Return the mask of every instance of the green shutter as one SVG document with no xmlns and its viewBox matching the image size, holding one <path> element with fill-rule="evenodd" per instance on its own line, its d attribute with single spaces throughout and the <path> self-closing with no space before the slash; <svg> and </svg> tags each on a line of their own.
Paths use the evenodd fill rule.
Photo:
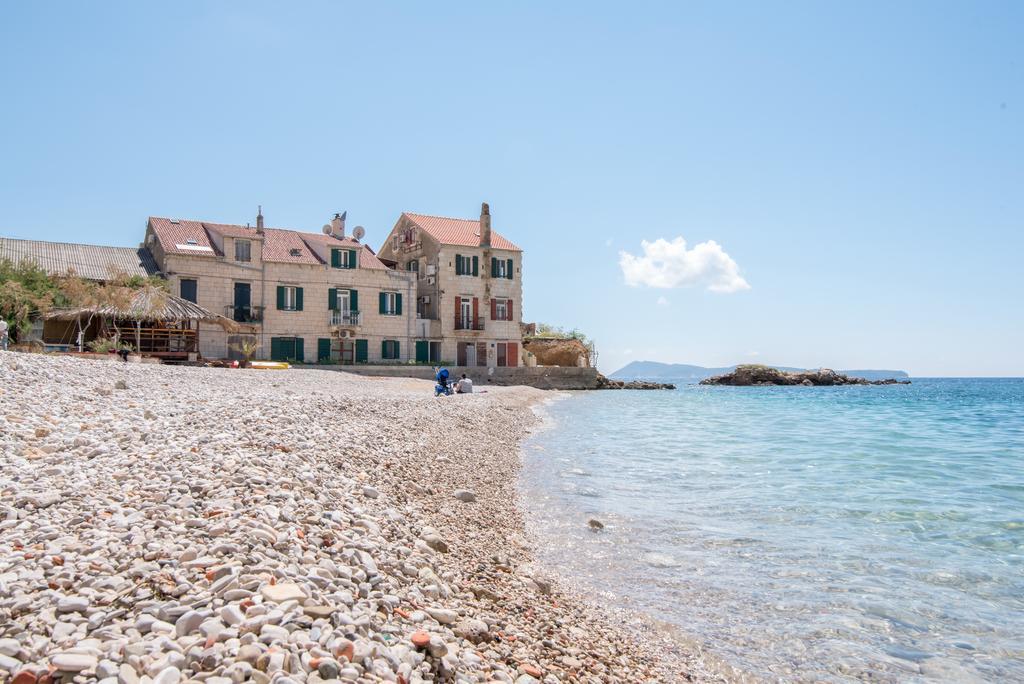
<svg viewBox="0 0 1024 684">
<path fill-rule="evenodd" d="M 319 363 L 326 360 L 330 360 L 331 356 L 331 338 L 318 338 L 317 343 L 317 359 Z"/>
<path fill-rule="evenodd" d="M 509 258 L 506 264 L 506 278 L 512 281 L 513 277 L 514 268 L 513 265 L 513 259 Z"/>
<path fill-rule="evenodd" d="M 284 286 L 277 286 L 277 310 L 283 310 L 285 305 L 285 290 Z"/>
<path fill-rule="evenodd" d="M 397 293 L 395 297 L 396 303 L 396 309 L 395 313 L 400 316 L 402 313 L 402 293 Z"/>
<path fill-rule="evenodd" d="M 338 310 L 338 305 L 337 288 L 329 288 L 328 293 L 328 310 L 334 311 Z"/>
<path fill-rule="evenodd" d="M 294 338 L 294 348 L 295 346 L 294 355 L 296 360 L 300 362 L 304 362 L 304 342 L 303 338 L 296 337 L 298 338 Z"/>
<path fill-rule="evenodd" d="M 429 344 L 427 340 L 415 340 L 415 359 L 417 363 L 428 363 L 429 359 Z"/>
<path fill-rule="evenodd" d="M 388 347 L 388 340 L 383 340 L 381 344 L 381 359 L 388 359 L 387 351 Z"/>
<path fill-rule="evenodd" d="M 350 308 L 352 312 L 359 312 L 358 301 L 358 292 L 355 290 L 350 290 Z"/>
<path fill-rule="evenodd" d="M 296 292 L 295 311 L 303 311 L 303 287 L 295 287 Z"/>
<path fill-rule="evenodd" d="M 497 277 L 498 273 L 498 259 L 495 257 L 491 257 L 491 277 Z"/>
<path fill-rule="evenodd" d="M 342 268 L 342 255 L 340 249 L 331 249 L 331 268 Z"/>
<path fill-rule="evenodd" d="M 273 337 L 271 339 L 271 360 L 278 361 L 283 360 L 284 358 L 281 347 L 281 338 Z"/>
<path fill-rule="evenodd" d="M 358 261 L 357 250 L 349 250 L 349 263 L 348 268 L 354 269 L 358 267 Z"/>
<path fill-rule="evenodd" d="M 479 276 L 479 258 L 475 254 L 472 258 L 472 276 Z"/>
<path fill-rule="evenodd" d="M 386 314 L 386 294 L 383 292 L 379 292 L 379 314 Z"/>
<path fill-rule="evenodd" d="M 368 341 L 365 339 L 357 339 L 355 342 L 355 361 L 364 363 L 368 361 Z"/>
<path fill-rule="evenodd" d="M 461 255 L 457 254 L 455 256 L 455 265 L 456 275 L 462 275 L 462 268 Z"/>
<path fill-rule="evenodd" d="M 400 349 L 400 342 L 396 340 L 393 342 L 394 348 L 394 353 L 393 358 L 396 360 L 400 360 L 401 356 Z"/>
</svg>

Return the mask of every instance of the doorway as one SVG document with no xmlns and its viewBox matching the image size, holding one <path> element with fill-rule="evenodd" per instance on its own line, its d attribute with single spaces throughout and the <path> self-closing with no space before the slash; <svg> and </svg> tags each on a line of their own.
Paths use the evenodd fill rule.
<svg viewBox="0 0 1024 684">
<path fill-rule="evenodd" d="M 233 309 L 233 319 L 237 322 L 245 322 L 249 321 L 251 309 L 251 283 L 234 282 Z"/>
</svg>

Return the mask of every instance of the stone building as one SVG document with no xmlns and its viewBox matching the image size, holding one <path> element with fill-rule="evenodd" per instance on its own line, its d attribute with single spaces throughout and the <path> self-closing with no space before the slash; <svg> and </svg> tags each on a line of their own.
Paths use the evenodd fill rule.
<svg viewBox="0 0 1024 684">
<path fill-rule="evenodd" d="M 402 213 L 379 252 L 379 258 L 413 277 L 416 285 L 415 308 L 415 360 L 454 363 L 460 366 L 519 366 L 521 350 L 522 272 L 522 250 L 492 229 L 488 204 L 482 204 L 480 219 L 462 219 Z"/>
<path fill-rule="evenodd" d="M 243 327 L 239 334 L 229 334 L 212 325 L 201 329 L 202 355 L 208 358 L 239 358 L 241 342 L 247 338 L 259 343 L 255 357 L 314 362 L 330 360 L 341 363 L 402 363 L 414 355 L 416 274 L 387 268 L 368 245 L 361 243 L 362 231 L 358 227 L 352 236 L 346 236 L 344 216 L 336 216 L 321 234 L 265 227 L 261 211 L 254 227 L 158 217 L 149 217 L 144 244 L 171 284 L 171 292 L 236 321 Z"/>
</svg>

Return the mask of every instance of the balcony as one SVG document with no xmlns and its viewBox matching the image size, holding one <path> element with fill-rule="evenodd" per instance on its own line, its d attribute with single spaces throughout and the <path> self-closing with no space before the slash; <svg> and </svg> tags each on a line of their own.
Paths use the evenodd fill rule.
<svg viewBox="0 0 1024 684">
<path fill-rule="evenodd" d="M 361 325 L 361 312 L 352 310 L 346 311 L 332 310 L 330 313 L 330 326 L 357 326 Z"/>
<path fill-rule="evenodd" d="M 229 305 L 225 307 L 225 316 L 233 321 L 241 323 L 261 323 L 263 319 L 263 313 L 264 307 L 258 306 L 239 306 Z"/>
<path fill-rule="evenodd" d="M 475 317 L 469 316 L 461 316 L 456 319 L 455 331 L 483 331 L 485 328 L 485 318 L 482 316 Z"/>
</svg>

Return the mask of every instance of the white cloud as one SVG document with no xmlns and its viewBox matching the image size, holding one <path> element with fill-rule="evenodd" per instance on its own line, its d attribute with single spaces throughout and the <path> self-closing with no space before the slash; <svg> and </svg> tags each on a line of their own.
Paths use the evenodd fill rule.
<svg viewBox="0 0 1024 684">
<path fill-rule="evenodd" d="M 729 293 L 750 289 L 750 285 L 739 273 L 739 267 L 717 242 L 711 240 L 697 244 L 691 249 L 687 249 L 686 242 L 682 237 L 676 237 L 671 242 L 663 238 L 650 242 L 642 241 L 643 256 L 637 256 L 621 250 L 619 263 L 627 285 L 668 289 L 681 287 L 704 286 L 712 292 Z"/>
<path fill-rule="evenodd" d="M 660 296 L 657 300 L 657 305 L 662 306 L 667 306 L 670 304 L 669 300 L 665 297 L 664 296 Z"/>
</svg>

